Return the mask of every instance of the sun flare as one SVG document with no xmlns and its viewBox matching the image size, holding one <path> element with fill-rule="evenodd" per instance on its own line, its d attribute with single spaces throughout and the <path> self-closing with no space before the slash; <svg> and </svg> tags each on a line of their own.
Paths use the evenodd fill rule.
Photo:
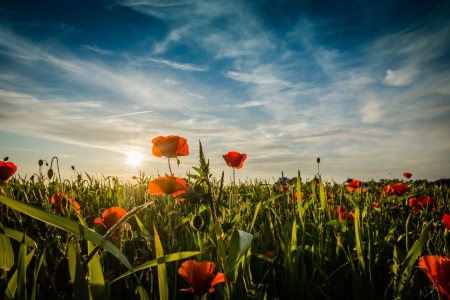
<svg viewBox="0 0 450 300">
<path fill-rule="evenodd" d="M 134 151 L 133 151 L 128 154 L 128 156 L 127 163 L 133 166 L 137 166 L 138 165 L 143 161 L 144 157 L 141 153 Z"/>
</svg>

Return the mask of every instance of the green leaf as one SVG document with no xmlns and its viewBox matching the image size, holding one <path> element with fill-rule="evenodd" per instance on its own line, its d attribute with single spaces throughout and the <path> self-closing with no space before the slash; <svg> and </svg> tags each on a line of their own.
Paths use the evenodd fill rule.
<svg viewBox="0 0 450 300">
<path fill-rule="evenodd" d="M 268 262 L 271 263 L 273 262 L 273 259 L 270 258 L 253 250 L 251 250 L 251 255 L 252 255 Z"/>
<path fill-rule="evenodd" d="M 432 220 L 426 226 L 418 239 L 408 253 L 406 258 L 401 267 L 397 275 L 399 279 L 396 291 L 396 295 L 400 295 L 404 287 L 403 282 L 405 282 L 405 279 L 409 277 L 411 270 L 421 253 L 423 246 L 427 244 L 429 238 L 429 234 L 434 225 Z"/>
<path fill-rule="evenodd" d="M 253 235 L 240 230 L 236 229 L 233 233 L 228 249 L 228 268 L 224 274 L 226 275 L 232 272 L 243 255 L 245 255 L 250 247 L 253 239 Z"/>
<path fill-rule="evenodd" d="M 9 239 L 5 234 L 1 233 L 0 234 L 0 270 L 9 271 L 14 265 L 14 251 L 13 251 L 11 243 Z"/>
<path fill-rule="evenodd" d="M 27 247 L 23 242 L 20 246 L 18 260 L 18 274 L 17 278 L 18 296 L 17 300 L 27 300 L 26 278 L 26 271 L 27 265 L 26 261 L 27 255 Z M 24 242 L 25 240 L 25 236 L 23 240 Z"/>
<path fill-rule="evenodd" d="M 155 249 L 157 261 L 158 267 L 157 265 L 158 271 L 158 282 L 159 286 L 160 300 L 169 300 L 169 296 L 168 281 L 167 276 L 166 263 L 163 249 L 157 230 L 155 225 L 154 223 L 155 245 Z"/>
<path fill-rule="evenodd" d="M 169 254 L 164 256 L 165 262 L 167 263 L 184 259 L 201 254 L 202 252 L 195 251 L 192 251 L 188 252 L 184 252 Z M 158 258 L 153 260 L 145 263 L 133 269 L 134 272 L 155 266 L 157 266 L 158 262 Z M 129 275 L 133 273 L 131 271 L 127 271 L 111 281 L 111 284 L 116 281 Z"/>
<path fill-rule="evenodd" d="M 5 227 L 2 227 L 0 223 L 0 234 L 3 234 L 17 241 L 22 242 L 23 240 L 24 233 L 20 232 L 16 230 Z M 29 247 L 33 248 L 37 248 L 37 245 L 34 240 L 27 236 L 25 236 L 25 241 L 24 243 Z"/>
<path fill-rule="evenodd" d="M 17 289 L 18 279 L 17 281 L 18 275 L 18 271 L 17 269 L 11 277 L 8 283 L 6 292 L 5 293 L 6 299 L 13 299 L 16 291 Z M 33 250 L 26 256 L 26 266 L 28 266 L 32 259 L 35 251 L 35 249 L 31 249 Z"/>
<path fill-rule="evenodd" d="M 96 253 L 92 258 L 88 265 L 89 271 L 90 286 L 90 290 L 93 299 L 108 299 L 107 294 L 105 288 L 105 283 L 103 274 L 103 270 L 101 265 L 100 260 Z M 95 248 L 92 242 L 88 241 L 88 253 L 91 253 Z M 78 216 L 79 220 L 83 225 L 87 227 L 86 221 L 79 215 Z"/>
<path fill-rule="evenodd" d="M 76 239 L 71 237 L 67 250 L 68 254 L 69 270 L 71 279 L 73 286 L 74 295 L 74 299 L 85 300 L 91 298 L 89 290 L 87 281 L 86 281 L 84 272 L 83 272 L 81 264 L 81 260 L 77 245 L 75 245 Z"/>
<path fill-rule="evenodd" d="M 35 264 L 34 276 L 33 281 L 32 293 L 31 300 L 35 300 L 36 296 L 37 281 L 39 274 L 40 269 L 45 258 L 45 252 L 46 248 L 45 247 L 43 252 L 42 250 L 42 253 L 38 262 L 36 266 Z M 28 257 L 27 258 L 28 260 Z M 29 261 L 28 262 L 29 264 Z"/>
<path fill-rule="evenodd" d="M 255 211 L 251 225 L 251 226 L 249 231 L 251 232 L 257 216 L 261 206 L 261 202 L 259 202 L 255 210 Z"/>
<path fill-rule="evenodd" d="M 18 211 L 44 222 L 67 231 L 75 235 L 86 239 L 103 248 L 119 260 L 131 271 L 132 267 L 127 258 L 121 251 L 110 242 L 105 239 L 100 235 L 91 229 L 81 225 L 66 218 L 52 214 L 48 212 L 35 208 L 31 206 L 4 196 L 0 196 L 0 203 L 4 204 Z"/>
<path fill-rule="evenodd" d="M 332 220 L 327 222 L 323 225 L 328 226 L 332 226 L 345 225 L 354 223 L 354 221 L 340 220 Z"/>
</svg>

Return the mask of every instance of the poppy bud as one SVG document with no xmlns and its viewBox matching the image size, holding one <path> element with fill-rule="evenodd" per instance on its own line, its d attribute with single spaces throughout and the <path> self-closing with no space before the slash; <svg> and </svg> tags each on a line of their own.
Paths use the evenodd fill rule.
<svg viewBox="0 0 450 300">
<path fill-rule="evenodd" d="M 46 165 L 48 168 L 48 163 L 46 161 Z"/>
<path fill-rule="evenodd" d="M 132 179 L 137 179 L 137 177 L 136 176 L 132 176 Z"/>
<path fill-rule="evenodd" d="M 43 165 L 43 161 L 41 158 L 38 162 L 39 166 L 42 166 Z"/>
<path fill-rule="evenodd" d="M 353 179 L 349 179 L 345 182 L 350 183 L 354 180 Z"/>
<path fill-rule="evenodd" d="M 96 192 L 96 193 L 98 197 L 101 193 L 100 189 L 99 188 Z"/>
<path fill-rule="evenodd" d="M 195 185 L 194 188 L 194 192 L 198 194 L 201 193 L 201 186 L 199 185 Z"/>
<path fill-rule="evenodd" d="M 74 170 L 75 170 L 75 168 L 72 164 L 71 169 Z"/>
<path fill-rule="evenodd" d="M 199 215 L 197 215 L 193 218 L 192 223 L 192 227 L 197 230 L 200 230 L 202 228 L 203 224 L 203 220 L 201 216 Z"/>
<path fill-rule="evenodd" d="M 317 163 L 320 163 L 320 158 L 318 156 L 317 160 Z"/>
<path fill-rule="evenodd" d="M 47 173 L 49 179 L 51 179 L 53 175 L 53 170 L 51 169 L 49 169 Z"/>
<path fill-rule="evenodd" d="M 5 162 L 9 160 L 9 157 L 5 157 L 3 161 L 5 161 Z"/>
<path fill-rule="evenodd" d="M 30 178 L 30 180 L 34 180 L 34 176 L 33 174 Z"/>
</svg>

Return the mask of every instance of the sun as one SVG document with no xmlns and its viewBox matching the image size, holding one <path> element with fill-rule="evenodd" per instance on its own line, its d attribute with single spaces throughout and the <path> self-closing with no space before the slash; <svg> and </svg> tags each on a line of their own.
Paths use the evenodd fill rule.
<svg viewBox="0 0 450 300">
<path fill-rule="evenodd" d="M 141 153 L 134 151 L 133 151 L 128 154 L 128 156 L 127 163 L 133 166 L 137 166 L 138 165 L 143 161 L 144 157 Z"/>
</svg>

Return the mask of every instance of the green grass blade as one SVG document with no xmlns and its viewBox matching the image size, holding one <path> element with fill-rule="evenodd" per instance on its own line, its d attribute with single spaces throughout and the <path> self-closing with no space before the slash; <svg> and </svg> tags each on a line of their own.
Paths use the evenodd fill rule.
<svg viewBox="0 0 450 300">
<path fill-rule="evenodd" d="M 44 251 L 43 251 L 37 264 L 35 267 L 34 274 L 32 291 L 31 300 L 35 300 L 36 296 L 37 281 L 39 274 L 40 269 L 45 258 L 45 252 L 46 248 L 44 248 Z M 28 257 L 27 258 L 28 260 Z"/>
<path fill-rule="evenodd" d="M 18 270 L 16 270 L 10 279 L 7 286 L 7 291 L 6 289 L 5 295 L 6 299 L 13 299 L 16 291 L 17 290 L 18 278 Z M 26 266 L 28 266 L 32 259 L 35 251 L 35 249 L 31 249 L 33 250 L 26 256 Z"/>
<path fill-rule="evenodd" d="M 158 265 L 157 264 L 158 272 L 158 282 L 159 286 L 160 300 L 169 300 L 169 292 L 167 276 L 166 263 L 163 248 L 155 225 L 154 223 L 155 245 L 155 249 L 157 261 Z"/>
<path fill-rule="evenodd" d="M 17 286 L 18 290 L 17 297 L 18 300 L 27 300 L 26 278 L 26 271 L 27 265 L 26 261 L 27 255 L 27 247 L 25 244 L 21 244 L 19 249 L 18 264 Z M 25 241 L 25 238 L 22 240 Z"/>
<path fill-rule="evenodd" d="M 81 225 L 66 218 L 52 214 L 23 203 L 4 196 L 0 196 L 0 203 L 8 206 L 18 211 L 44 222 L 67 231 L 77 236 L 81 237 L 90 241 L 97 245 L 99 245 L 118 259 L 131 271 L 132 267 L 127 258 L 121 251 L 110 242 L 106 240 L 100 235 L 91 229 Z"/>
<path fill-rule="evenodd" d="M 0 223 L 0 234 L 3 234 L 17 241 L 22 242 L 23 240 L 24 233 L 21 232 L 16 230 L 5 227 L 2 227 Z M 25 236 L 25 240 L 24 243 L 29 247 L 33 248 L 37 248 L 37 245 L 34 240 L 27 236 Z"/>
<path fill-rule="evenodd" d="M 257 217 L 259 211 L 261 206 L 261 202 L 259 202 L 255 210 L 255 211 L 252 221 L 251 226 L 249 232 L 251 232 Z"/>
<path fill-rule="evenodd" d="M 166 264 L 167 263 L 172 262 L 188 258 L 202 253 L 203 252 L 196 251 L 192 251 L 190 252 L 184 252 L 169 254 L 164 256 Z M 158 265 L 157 259 L 150 261 L 140 265 L 132 270 L 135 272 Z M 114 279 L 109 283 L 112 283 L 133 273 L 131 271 L 127 271 Z"/>
<path fill-rule="evenodd" d="M 82 269 L 81 264 L 81 260 L 78 248 L 75 244 L 76 241 L 75 238 L 71 238 L 67 250 L 68 254 L 69 270 L 71 279 L 73 286 L 74 295 L 74 299 L 79 300 L 85 300 L 91 298 L 87 282 L 85 278 L 85 275 Z"/>
<path fill-rule="evenodd" d="M 13 251 L 11 243 L 8 237 L 4 234 L 0 233 L 0 270 L 9 271 L 14 265 L 14 251 Z"/>
</svg>

